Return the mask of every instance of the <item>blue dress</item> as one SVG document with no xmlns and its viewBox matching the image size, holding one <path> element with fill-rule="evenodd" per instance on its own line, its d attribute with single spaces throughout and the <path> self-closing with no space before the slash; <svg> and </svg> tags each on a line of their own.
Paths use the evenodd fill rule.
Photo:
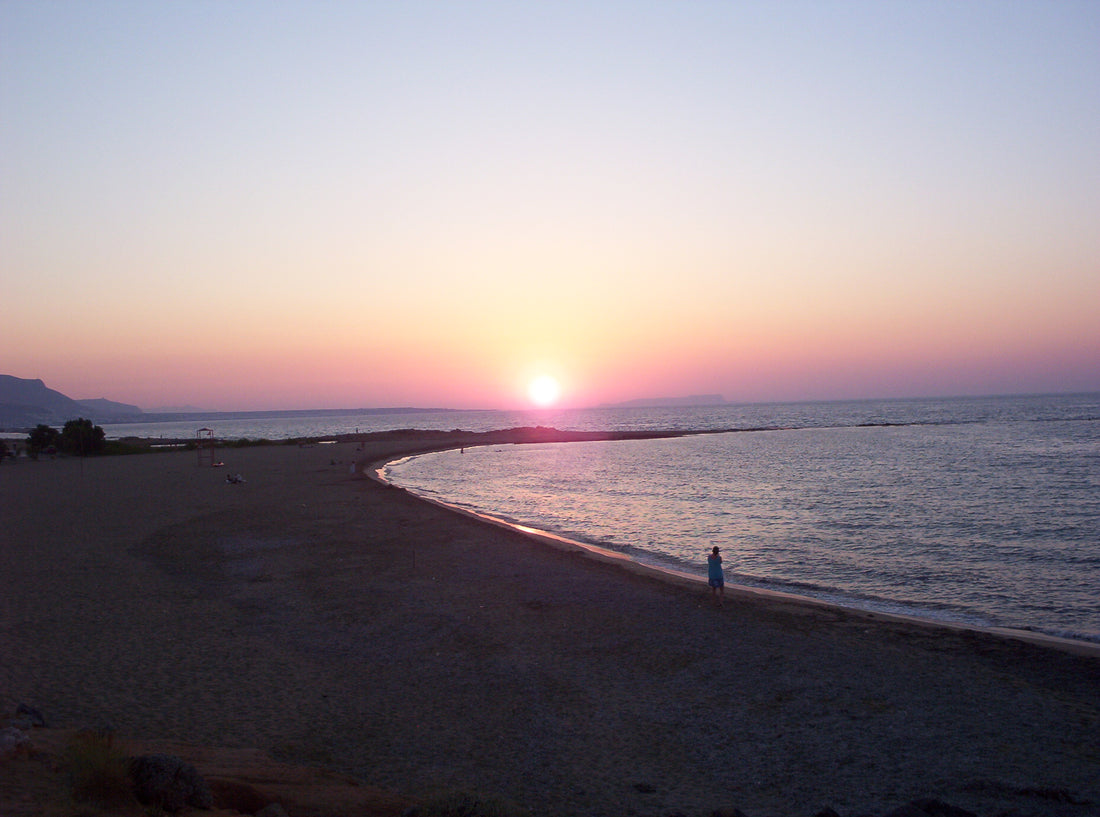
<svg viewBox="0 0 1100 817">
<path fill-rule="evenodd" d="M 722 560 L 720 556 L 709 555 L 708 558 L 708 573 L 709 585 L 716 588 L 724 586 L 724 576 L 722 568 Z"/>
</svg>

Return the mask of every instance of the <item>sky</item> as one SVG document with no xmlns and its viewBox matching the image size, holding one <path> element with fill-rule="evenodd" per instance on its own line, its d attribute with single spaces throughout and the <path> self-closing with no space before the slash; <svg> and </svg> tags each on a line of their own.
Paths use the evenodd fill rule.
<svg viewBox="0 0 1100 817">
<path fill-rule="evenodd" d="M 0 2 L 0 373 L 35 379 L 76 399 L 101 397 L 149 408 L 188 405 L 217 410 L 384 407 L 523 408 L 535 377 L 555 378 L 563 407 L 705 393 L 745 402 L 1100 390 L 1100 2 L 948 2 L 692 2 L 481 2 L 110 2 Z"/>
</svg>

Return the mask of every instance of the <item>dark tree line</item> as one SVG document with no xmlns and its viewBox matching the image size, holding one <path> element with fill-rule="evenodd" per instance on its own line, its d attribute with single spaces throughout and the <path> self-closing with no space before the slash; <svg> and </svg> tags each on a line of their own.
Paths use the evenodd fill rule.
<svg viewBox="0 0 1100 817">
<path fill-rule="evenodd" d="M 46 424 L 40 424 L 29 433 L 27 440 L 28 449 L 33 456 L 43 452 L 55 451 L 67 454 L 82 456 L 101 453 L 105 445 L 105 433 L 101 427 L 93 425 L 92 421 L 84 418 L 67 421 L 60 432 Z"/>
</svg>

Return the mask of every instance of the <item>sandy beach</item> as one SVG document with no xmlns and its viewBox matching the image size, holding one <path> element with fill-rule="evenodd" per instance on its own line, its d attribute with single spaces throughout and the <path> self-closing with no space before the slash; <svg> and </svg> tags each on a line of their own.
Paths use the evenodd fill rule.
<svg viewBox="0 0 1100 817">
<path fill-rule="evenodd" d="M 370 463 L 441 443 L 431 436 L 396 434 L 328 445 L 286 445 L 218 450 L 222 468 L 200 467 L 195 452 L 0 464 L 0 714 L 30 704 L 56 726 L 112 726 L 120 735 L 261 750 L 287 763 L 317 765 L 413 799 L 438 788 L 497 794 L 542 815 L 701 815 L 736 806 L 749 816 L 812 815 L 828 806 L 842 815 L 884 814 L 919 797 L 933 797 L 981 815 L 1100 815 L 1100 657 L 978 633 L 885 619 L 727 588 L 724 606 L 715 606 L 705 585 L 662 578 L 601 561 L 442 508 L 365 477 Z M 226 473 L 242 474 L 243 484 L 227 484 Z"/>
</svg>

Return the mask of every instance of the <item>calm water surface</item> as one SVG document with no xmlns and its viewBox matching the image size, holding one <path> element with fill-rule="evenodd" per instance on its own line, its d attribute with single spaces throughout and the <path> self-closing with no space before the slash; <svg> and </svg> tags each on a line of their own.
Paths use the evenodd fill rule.
<svg viewBox="0 0 1100 817">
<path fill-rule="evenodd" d="M 1019 628 L 1100 642 L 1100 395 L 1070 397 L 828 404 L 712 410 L 702 419 L 688 411 L 666 413 L 654 427 L 673 419 L 703 427 L 769 428 L 675 439 L 477 448 L 410 458 L 387 466 L 387 478 L 426 496 L 619 551 L 643 562 L 704 575 L 706 551 L 716 543 L 723 550 L 728 581 L 783 590 L 854 606 L 979 625 Z"/>
</svg>

